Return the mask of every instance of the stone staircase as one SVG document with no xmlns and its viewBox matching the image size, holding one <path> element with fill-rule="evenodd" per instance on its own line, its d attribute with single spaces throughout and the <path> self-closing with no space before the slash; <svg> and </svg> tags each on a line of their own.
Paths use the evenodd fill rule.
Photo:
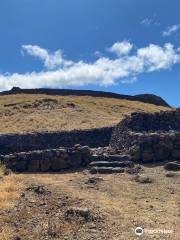
<svg viewBox="0 0 180 240">
<path fill-rule="evenodd" d="M 89 170 L 91 174 L 99 174 L 97 173 L 103 174 L 118 173 L 122 173 L 124 172 L 126 168 L 132 168 L 134 167 L 134 163 L 131 161 L 131 157 L 130 155 L 126 155 L 120 154 L 122 155 L 92 155 L 92 160 L 89 165 Z"/>
</svg>

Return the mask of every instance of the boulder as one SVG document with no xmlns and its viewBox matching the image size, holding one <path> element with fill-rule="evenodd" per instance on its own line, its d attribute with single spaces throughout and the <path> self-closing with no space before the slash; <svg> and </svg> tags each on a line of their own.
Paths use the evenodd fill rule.
<svg viewBox="0 0 180 240">
<path fill-rule="evenodd" d="M 141 158 L 141 151 L 140 146 L 134 145 L 136 146 L 132 146 L 129 150 L 130 153 L 133 161 L 136 162 L 140 160 Z"/>
<path fill-rule="evenodd" d="M 169 162 L 165 164 L 164 168 L 169 171 L 180 171 L 180 163 L 174 162 Z"/>
<path fill-rule="evenodd" d="M 65 218 L 68 220 L 76 221 L 75 220 L 85 221 L 87 222 L 93 220 L 93 215 L 92 215 L 90 210 L 87 208 L 80 208 L 72 207 L 68 209 L 67 210 L 65 213 Z"/>
<path fill-rule="evenodd" d="M 90 173 L 93 174 L 98 174 L 96 173 L 103 174 L 107 174 L 118 173 L 122 173 L 126 170 L 124 168 L 118 167 L 112 168 L 114 167 L 93 167 L 90 169 Z"/>
<path fill-rule="evenodd" d="M 105 161 L 110 161 L 111 162 L 116 161 L 114 162 L 119 161 L 123 162 L 127 161 L 125 162 L 130 161 L 131 161 L 132 157 L 130 155 L 120 154 L 114 154 L 112 155 L 105 155 L 104 158 Z"/>
<path fill-rule="evenodd" d="M 89 154 L 90 154 L 90 150 L 89 146 L 82 146 L 77 149 L 82 153 Z"/>
<path fill-rule="evenodd" d="M 82 166 L 85 166 L 90 163 L 91 159 L 91 152 L 89 147 L 87 146 L 82 146 L 79 150 L 81 154 L 82 160 Z"/>
<path fill-rule="evenodd" d="M 145 184 L 150 183 L 154 182 L 153 181 L 151 178 L 145 175 L 136 175 L 134 178 L 135 181 L 141 183 Z"/>
</svg>

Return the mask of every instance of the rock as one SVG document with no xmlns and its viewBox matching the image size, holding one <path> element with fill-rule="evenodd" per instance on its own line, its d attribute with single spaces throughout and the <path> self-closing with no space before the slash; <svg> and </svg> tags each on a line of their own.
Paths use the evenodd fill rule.
<svg viewBox="0 0 180 240">
<path fill-rule="evenodd" d="M 167 177 L 171 177 L 169 178 L 174 177 L 176 176 L 176 173 L 172 172 L 167 172 L 165 176 Z"/>
<path fill-rule="evenodd" d="M 94 167 L 94 166 L 99 167 L 119 167 L 123 168 L 126 167 L 130 167 L 128 168 L 134 167 L 134 163 L 131 161 L 123 161 L 125 162 L 121 161 L 94 161 L 96 162 L 91 162 L 89 165 L 89 166 Z"/>
<path fill-rule="evenodd" d="M 133 161 L 136 162 L 140 160 L 141 158 L 141 151 L 140 146 L 135 146 L 131 147 L 129 151 L 131 155 Z"/>
<path fill-rule="evenodd" d="M 120 161 L 122 162 L 125 161 L 123 162 L 127 161 L 125 162 L 129 161 L 130 162 L 132 158 L 130 155 L 120 154 L 116 154 L 112 155 L 105 155 L 104 158 L 105 161 L 111 161 L 109 162 L 113 161 L 111 162 L 116 161 Z"/>
<path fill-rule="evenodd" d="M 180 171 L 180 163 L 174 162 L 169 162 L 165 164 L 164 168 L 169 171 Z"/>
<path fill-rule="evenodd" d="M 36 172 L 40 171 L 40 167 L 39 160 L 30 160 L 28 164 L 28 169 L 27 167 L 28 172 Z"/>
<path fill-rule="evenodd" d="M 44 194 L 46 191 L 43 186 L 36 186 L 38 187 L 34 188 L 34 192 L 38 194 Z"/>
<path fill-rule="evenodd" d="M 102 155 L 93 154 L 91 157 L 91 160 L 92 162 L 97 161 L 104 161 L 104 156 Z"/>
<path fill-rule="evenodd" d="M 49 159 L 42 159 L 44 160 L 40 160 L 40 170 L 43 172 L 50 171 L 51 169 L 51 160 Z"/>
<path fill-rule="evenodd" d="M 16 171 L 21 172 L 23 172 L 27 170 L 27 159 L 26 161 L 22 161 L 16 162 L 15 169 L 16 167 Z"/>
<path fill-rule="evenodd" d="M 143 163 L 150 163 L 154 161 L 154 156 L 153 152 L 149 151 L 144 151 L 141 156 L 141 159 Z"/>
<path fill-rule="evenodd" d="M 12 173 L 11 169 L 4 168 L 3 174 L 6 176 L 10 175 Z"/>
<path fill-rule="evenodd" d="M 79 168 L 81 166 L 82 162 L 82 156 L 80 152 L 78 151 L 72 151 L 70 155 L 69 156 L 68 162 L 70 166 L 70 167 L 75 168 Z"/>
<path fill-rule="evenodd" d="M 96 184 L 101 181 L 103 181 L 103 178 L 97 177 L 91 177 L 84 183 L 87 184 Z"/>
<path fill-rule="evenodd" d="M 155 150 L 155 157 L 156 161 L 166 160 L 168 159 L 170 155 L 172 150 L 171 147 L 171 146 L 164 144 L 166 143 L 162 143 L 158 145 L 156 145 Z"/>
<path fill-rule="evenodd" d="M 84 146 L 83 148 L 82 146 L 80 150 L 81 154 L 82 162 L 82 166 L 85 166 L 90 163 L 92 159 L 91 156 L 91 152 L 89 147 L 88 146 Z"/>
<path fill-rule="evenodd" d="M 43 194 L 47 193 L 47 192 L 44 187 L 45 186 L 40 185 L 36 186 L 37 185 L 32 185 L 28 187 L 27 186 L 26 191 L 32 191 L 37 194 Z"/>
<path fill-rule="evenodd" d="M 93 167 L 90 169 L 90 173 L 93 174 L 101 173 L 104 174 L 112 173 L 112 169 L 114 168 L 110 167 Z"/>
<path fill-rule="evenodd" d="M 90 150 L 89 146 L 82 146 L 77 149 L 79 149 L 81 153 L 90 154 Z"/>
<path fill-rule="evenodd" d="M 150 177 L 143 175 L 139 175 L 135 176 L 134 180 L 137 182 L 145 184 L 148 183 L 152 183 L 153 181 Z"/>
<path fill-rule="evenodd" d="M 124 173 L 125 169 L 121 167 L 114 167 L 116 168 L 112 168 L 112 173 Z"/>
<path fill-rule="evenodd" d="M 133 174 L 131 175 L 136 174 L 143 172 L 144 171 L 140 165 L 138 166 L 133 167 L 135 168 L 127 168 L 126 171 L 128 174 Z"/>
<path fill-rule="evenodd" d="M 21 240 L 23 239 L 19 236 L 16 236 L 11 239 L 13 240 Z"/>
<path fill-rule="evenodd" d="M 177 149 L 173 151 L 172 156 L 173 157 L 179 159 L 180 159 L 180 149 Z"/>
<path fill-rule="evenodd" d="M 61 170 L 69 168 L 68 167 L 68 163 L 65 159 L 61 158 L 53 158 L 55 159 L 51 159 L 51 168 L 53 171 L 57 171 Z"/>
<path fill-rule="evenodd" d="M 90 173 L 93 174 L 98 174 L 96 173 L 102 174 L 106 174 L 119 173 L 123 173 L 125 171 L 124 168 L 118 167 L 115 168 L 111 167 L 93 167 L 90 169 Z"/>
<path fill-rule="evenodd" d="M 87 222 L 93 220 L 93 218 L 89 209 L 87 208 L 79 208 L 73 207 L 75 208 L 70 208 L 65 212 L 65 216 L 67 220 L 73 220 L 71 221 L 79 220 L 81 221 L 82 220 Z"/>
<path fill-rule="evenodd" d="M 79 144 L 75 144 L 74 147 L 75 150 L 77 150 L 81 148 L 81 145 Z"/>
</svg>

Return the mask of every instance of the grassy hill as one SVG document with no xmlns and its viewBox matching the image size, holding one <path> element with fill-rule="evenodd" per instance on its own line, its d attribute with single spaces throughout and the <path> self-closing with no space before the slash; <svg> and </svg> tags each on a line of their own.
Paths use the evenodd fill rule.
<svg viewBox="0 0 180 240">
<path fill-rule="evenodd" d="M 14 94 L 8 95 L 0 96 L 0 132 L 3 133 L 29 132 L 36 131 L 58 131 L 62 130 L 85 129 L 112 126 L 116 124 L 125 116 L 132 112 L 139 111 L 153 112 L 170 109 L 167 107 L 159 106 L 142 102 L 123 99 L 108 98 L 104 97 L 82 96 L 53 96 L 42 94 Z"/>
</svg>

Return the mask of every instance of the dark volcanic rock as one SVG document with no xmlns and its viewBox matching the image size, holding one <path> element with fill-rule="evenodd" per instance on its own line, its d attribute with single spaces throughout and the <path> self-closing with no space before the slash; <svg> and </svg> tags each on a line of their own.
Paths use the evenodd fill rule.
<svg viewBox="0 0 180 240">
<path fill-rule="evenodd" d="M 128 117 L 123 120 L 116 126 L 114 130 L 111 138 L 110 145 L 112 149 L 117 152 L 125 152 L 130 154 L 135 162 L 139 162 L 148 163 L 157 162 L 172 159 L 180 159 L 180 110 L 174 110 L 170 111 L 158 112 L 153 114 L 149 113 L 132 113 L 130 117 Z"/>
<path fill-rule="evenodd" d="M 164 168 L 169 171 L 180 171 L 180 163 L 174 162 L 169 162 L 165 164 Z"/>
<path fill-rule="evenodd" d="M 8 168 L 14 171 L 21 172 L 38 172 L 57 171 L 74 169 L 81 168 L 85 166 L 89 163 L 91 159 L 91 155 L 90 150 L 87 146 L 83 147 L 79 146 L 78 150 L 76 147 L 70 148 L 49 149 L 43 150 L 24 152 L 16 153 L 8 155 L 0 155 L 0 162 L 1 162 Z"/>
<path fill-rule="evenodd" d="M 93 167 L 90 169 L 90 173 L 93 174 L 98 174 L 96 173 L 105 174 L 119 173 L 123 173 L 125 170 L 124 168 L 118 167 L 115 168 L 111 167 Z"/>
<path fill-rule="evenodd" d="M 18 152 L 24 152 L 37 150 L 50 149 L 54 149 L 62 147 L 72 147 L 76 144 L 87 145 L 90 147 L 101 147 L 108 146 L 110 141 L 111 136 L 113 127 L 106 127 L 104 128 L 84 130 L 65 131 L 55 132 L 37 132 L 33 133 L 15 134 L 0 134 L 0 154 L 8 154 Z M 86 146 L 80 150 L 86 155 L 89 151 L 87 146 Z"/>
</svg>

